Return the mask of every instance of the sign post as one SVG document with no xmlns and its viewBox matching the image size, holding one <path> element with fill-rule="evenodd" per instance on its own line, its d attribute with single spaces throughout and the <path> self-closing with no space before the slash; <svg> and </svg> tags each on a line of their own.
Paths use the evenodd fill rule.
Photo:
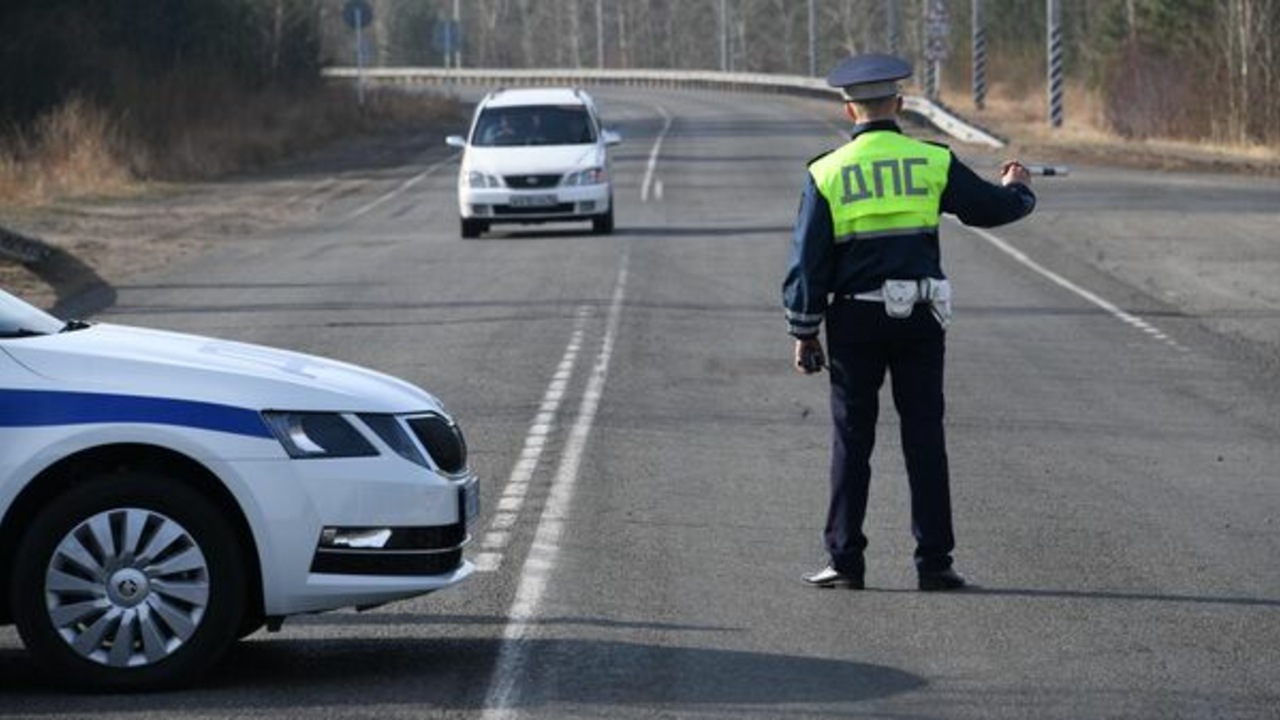
<svg viewBox="0 0 1280 720">
<path fill-rule="evenodd" d="M 460 54 L 461 32 L 459 24 L 456 20 L 443 20 L 435 23 L 434 40 L 434 47 L 441 52 L 443 57 L 443 65 L 446 69 L 452 66 L 456 69 L 461 66 L 456 57 Z"/>
<path fill-rule="evenodd" d="M 347 25 L 353 29 L 355 50 L 357 65 L 357 100 L 360 107 L 364 105 L 364 91 L 365 81 L 364 74 L 365 54 L 363 31 L 372 20 L 373 12 L 368 0 L 347 0 L 343 8 L 343 18 Z"/>
</svg>

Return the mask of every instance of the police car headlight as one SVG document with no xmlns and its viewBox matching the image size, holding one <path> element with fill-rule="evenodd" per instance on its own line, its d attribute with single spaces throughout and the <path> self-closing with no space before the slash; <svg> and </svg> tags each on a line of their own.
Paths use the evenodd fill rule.
<svg viewBox="0 0 1280 720">
<path fill-rule="evenodd" d="M 360 419 L 377 434 L 380 439 L 397 454 L 409 461 L 422 467 L 430 469 L 430 465 L 414 443 L 409 434 L 399 420 L 394 415 L 372 414 L 360 414 Z"/>
<path fill-rule="evenodd" d="M 481 172 L 475 171 L 470 171 L 467 176 L 468 186 L 474 188 L 499 188 L 503 186 L 502 181 L 496 176 Z"/>
<path fill-rule="evenodd" d="M 562 186 L 582 186 L 602 184 L 607 181 L 607 174 L 605 170 L 597 167 L 573 173 L 567 174 L 562 182 Z"/>
<path fill-rule="evenodd" d="M 263 418 L 290 457 L 297 459 L 363 457 L 379 455 L 377 449 L 342 415 L 335 413 L 269 411 L 263 413 Z"/>
</svg>

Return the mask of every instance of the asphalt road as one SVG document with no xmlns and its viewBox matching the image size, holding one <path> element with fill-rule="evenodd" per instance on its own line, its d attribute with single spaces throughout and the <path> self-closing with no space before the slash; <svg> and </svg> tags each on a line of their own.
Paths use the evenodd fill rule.
<svg viewBox="0 0 1280 720">
<path fill-rule="evenodd" d="M 197 689 L 134 697 L 69 695 L 31 669 L 12 629 L 0 630 L 0 714 L 109 718 L 275 717 L 662 718 L 890 717 L 895 718 L 1280 717 L 1280 394 L 1273 362 L 1280 306 L 1265 279 L 1276 277 L 1280 184 L 1251 178 L 1074 168 L 1070 179 L 1037 181 L 1041 207 L 1029 221 L 983 234 L 944 223 L 944 258 L 959 297 L 948 349 L 948 428 L 960 569 L 980 587 L 958 595 L 914 592 L 906 485 L 892 404 L 885 395 L 869 518 L 868 591 L 811 591 L 797 579 L 820 564 L 828 450 L 826 379 L 793 374 L 778 297 L 805 160 L 838 142 L 835 107 L 797 99 L 627 89 L 598 92 L 605 115 L 627 138 L 614 155 L 618 232 L 601 238 L 574 226 L 502 230 L 471 242 L 458 239 L 454 171 L 445 146 L 408 153 L 397 168 L 343 167 L 342 178 L 366 177 L 360 191 L 332 198 L 312 223 L 232 241 L 116 287 L 118 301 L 98 319 L 236 338 L 337 357 L 401 375 L 434 391 L 463 422 L 484 487 L 484 511 L 471 555 L 485 571 L 450 591 L 373 610 L 292 618 L 280 633 L 252 635 Z M 990 175 L 998 157 L 959 150 Z"/>
</svg>

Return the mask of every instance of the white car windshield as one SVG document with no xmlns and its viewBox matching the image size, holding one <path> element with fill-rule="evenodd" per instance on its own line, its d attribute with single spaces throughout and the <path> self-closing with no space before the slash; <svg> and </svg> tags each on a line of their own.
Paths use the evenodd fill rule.
<svg viewBox="0 0 1280 720">
<path fill-rule="evenodd" d="M 0 338 L 10 338 L 52 334 L 63 330 L 67 324 L 0 289 Z"/>
<path fill-rule="evenodd" d="M 584 105 L 562 106 L 523 106 L 488 108 L 481 113 L 472 136 L 472 145 L 485 147 L 506 146 L 557 145 L 591 144 L 596 142 L 595 130 L 590 115 Z"/>
</svg>

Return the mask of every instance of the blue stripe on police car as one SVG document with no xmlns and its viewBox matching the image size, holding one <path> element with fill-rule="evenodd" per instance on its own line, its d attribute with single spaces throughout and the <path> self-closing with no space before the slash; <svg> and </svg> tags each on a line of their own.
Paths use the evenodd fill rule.
<svg viewBox="0 0 1280 720">
<path fill-rule="evenodd" d="M 273 438 L 259 412 L 248 409 L 206 402 L 167 398 L 81 392 L 26 390 L 0 390 L 0 427 L 31 427 L 109 423 L 140 423 L 188 427 L 263 438 Z"/>
</svg>

